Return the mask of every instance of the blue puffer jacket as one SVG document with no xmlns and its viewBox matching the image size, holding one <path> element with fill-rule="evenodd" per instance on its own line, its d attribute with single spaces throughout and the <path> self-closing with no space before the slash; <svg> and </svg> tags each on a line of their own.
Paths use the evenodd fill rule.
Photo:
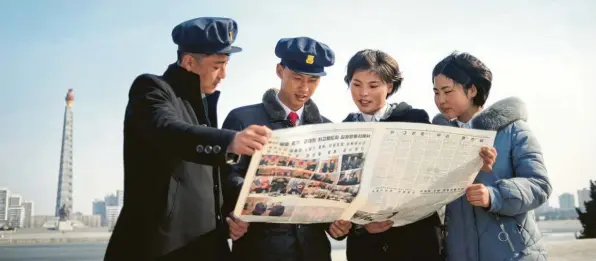
<svg viewBox="0 0 596 261">
<path fill-rule="evenodd" d="M 447 226 L 447 261 L 490 261 L 519 260 L 530 261 L 547 260 L 547 252 L 540 240 L 541 236 L 533 211 L 548 200 L 552 189 L 547 174 L 540 145 L 526 122 L 527 114 L 524 103 L 516 98 L 508 98 L 498 102 L 478 114 L 472 120 L 471 125 L 473 129 L 497 130 L 494 146 L 497 151 L 497 159 L 491 172 L 480 172 L 474 182 L 484 184 L 490 192 L 490 208 L 475 207 L 469 204 L 464 196 L 447 205 L 445 222 Z M 441 114 L 432 119 L 434 124 L 457 126 L 456 122 L 447 120 Z"/>
</svg>

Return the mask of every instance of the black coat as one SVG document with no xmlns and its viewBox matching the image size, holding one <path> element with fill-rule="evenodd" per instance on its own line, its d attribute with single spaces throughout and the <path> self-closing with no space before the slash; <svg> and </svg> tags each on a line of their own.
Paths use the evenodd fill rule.
<svg viewBox="0 0 596 261">
<path fill-rule="evenodd" d="M 137 77 L 130 88 L 124 123 L 124 205 L 109 242 L 104 260 L 108 261 L 151 260 L 224 260 L 230 251 L 226 240 L 227 235 L 220 209 L 222 204 L 221 185 L 218 166 L 226 165 L 225 153 L 236 132 L 217 129 L 216 107 L 220 92 L 201 98 L 198 75 L 189 72 L 173 63 L 162 76 L 144 74 Z"/>
<path fill-rule="evenodd" d="M 347 239 L 347 248 L 346 253 L 348 261 L 358 261 L 362 260 L 369 261 L 374 260 L 385 261 L 434 261 L 443 260 L 441 256 L 442 235 L 441 230 L 441 222 L 437 212 L 432 215 L 419 221 L 400 227 L 393 227 L 386 231 L 381 233 L 373 234 L 368 233 L 363 227 L 358 227 L 354 226 Z M 429 117 L 426 111 L 419 109 L 414 109 L 405 103 L 401 103 L 395 106 L 389 117 L 380 121 L 395 122 L 403 122 L 426 123 L 430 124 Z M 362 121 L 360 114 L 352 113 L 343 122 L 349 122 Z"/>
<path fill-rule="evenodd" d="M 330 223 L 297 225 L 287 224 L 255 223 L 250 224 L 248 231 L 245 235 L 232 244 L 232 254 L 235 260 L 284 261 L 312 260 L 322 261 L 331 260 L 330 256 L 331 250 L 329 240 L 326 233 Z M 253 124 L 266 125 L 272 130 L 290 127 L 284 109 L 276 100 L 277 91 L 272 89 L 266 92 L 261 103 L 235 109 L 230 112 L 223 124 L 223 128 L 241 130 Z M 242 163 L 232 166 L 228 175 L 231 192 L 226 201 L 227 211 L 232 212 L 240 190 L 244 181 L 244 177 L 250 161 L 250 157 L 243 156 Z M 305 105 L 303 112 L 303 124 L 310 124 L 329 123 L 328 119 L 320 115 L 315 103 L 309 100 Z"/>
</svg>

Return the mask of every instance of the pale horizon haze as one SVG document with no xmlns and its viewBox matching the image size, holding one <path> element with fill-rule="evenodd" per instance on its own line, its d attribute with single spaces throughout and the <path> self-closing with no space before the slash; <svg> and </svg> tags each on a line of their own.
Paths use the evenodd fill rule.
<svg viewBox="0 0 596 261">
<path fill-rule="evenodd" d="M 596 136 L 588 134 L 595 129 L 596 93 L 592 77 L 596 69 L 596 1 L 515 0 L 495 1 L 289 1 L 98 1 L 42 1 L 25 0 L 0 2 L 0 89 L 0 188 L 6 188 L 35 203 L 35 214 L 53 215 L 56 196 L 65 96 L 69 88 L 74 88 L 74 211 L 91 214 L 92 201 L 123 188 L 122 139 L 123 118 L 130 84 L 141 73 L 161 74 L 176 57 L 176 48 L 171 39 L 171 29 L 182 21 L 201 16 L 220 16 L 235 18 L 240 26 L 236 44 L 245 50 L 231 57 L 227 77 L 218 87 L 222 92 L 218 110 L 220 127 L 230 109 L 259 102 L 266 89 L 280 86 L 274 67 L 279 60 L 274 53 L 275 44 L 282 37 L 309 36 L 329 45 L 336 54 L 336 63 L 322 80 L 313 98 L 323 114 L 335 122 L 341 122 L 348 113 L 356 111 L 343 78 L 347 61 L 356 51 L 367 48 L 384 50 L 397 59 L 405 78 L 402 87 L 390 102 L 403 101 L 427 111 L 431 117 L 438 113 L 433 100 L 431 73 L 435 64 L 454 50 L 469 52 L 485 62 L 492 71 L 494 79 L 487 105 L 510 96 L 520 97 L 527 105 L 530 126 L 541 144 L 554 191 L 550 200 L 551 205 L 558 206 L 558 196 L 566 191 L 575 195 L 578 189 L 587 187 L 590 179 L 596 180 L 596 171 L 590 166 L 596 155 Z"/>
</svg>

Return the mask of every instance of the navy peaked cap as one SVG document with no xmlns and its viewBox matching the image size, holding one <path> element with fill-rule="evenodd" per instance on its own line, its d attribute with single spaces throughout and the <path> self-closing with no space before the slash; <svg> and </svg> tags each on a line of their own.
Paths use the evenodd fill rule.
<svg viewBox="0 0 596 261">
<path fill-rule="evenodd" d="M 298 73 L 316 76 L 325 76 L 326 74 L 323 68 L 331 66 L 335 63 L 335 53 L 325 44 L 308 37 L 297 37 L 295 38 L 283 38 L 279 40 L 276 46 L 275 51 L 276 56 L 280 58 L 282 65 Z"/>
<path fill-rule="evenodd" d="M 230 18 L 214 17 L 201 17 L 182 22 L 172 29 L 172 38 L 174 43 L 178 45 L 178 49 L 183 52 L 209 54 L 228 54 L 242 51 L 242 48 L 238 47 L 232 45 L 236 39 L 238 32 L 238 26 L 236 21 Z"/>
</svg>

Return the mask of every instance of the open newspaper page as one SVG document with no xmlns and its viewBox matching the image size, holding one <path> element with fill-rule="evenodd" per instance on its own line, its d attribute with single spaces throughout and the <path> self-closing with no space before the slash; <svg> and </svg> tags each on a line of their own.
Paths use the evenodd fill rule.
<svg viewBox="0 0 596 261">
<path fill-rule="evenodd" d="M 234 214 L 242 220 L 248 222 L 291 223 L 325 223 L 340 219 L 349 220 L 357 208 L 350 207 L 357 198 L 363 205 L 368 189 L 361 187 L 364 163 L 376 154 L 371 146 L 375 132 L 382 133 L 374 125 L 357 123 L 343 123 L 341 124 L 327 124 L 307 125 L 274 131 L 269 143 L 252 157 L 238 201 L 235 208 Z"/>
<path fill-rule="evenodd" d="M 395 226 L 401 226 L 412 223 L 429 216 L 447 204 L 465 194 L 465 189 L 467 185 L 472 183 L 483 164 L 479 154 L 482 146 L 492 147 L 496 132 L 424 124 L 404 123 L 381 123 L 385 127 L 382 134 L 382 142 L 374 149 L 379 151 L 374 165 L 366 202 L 354 215 L 350 221 L 359 224 L 365 224 L 375 221 L 393 220 Z"/>
</svg>

